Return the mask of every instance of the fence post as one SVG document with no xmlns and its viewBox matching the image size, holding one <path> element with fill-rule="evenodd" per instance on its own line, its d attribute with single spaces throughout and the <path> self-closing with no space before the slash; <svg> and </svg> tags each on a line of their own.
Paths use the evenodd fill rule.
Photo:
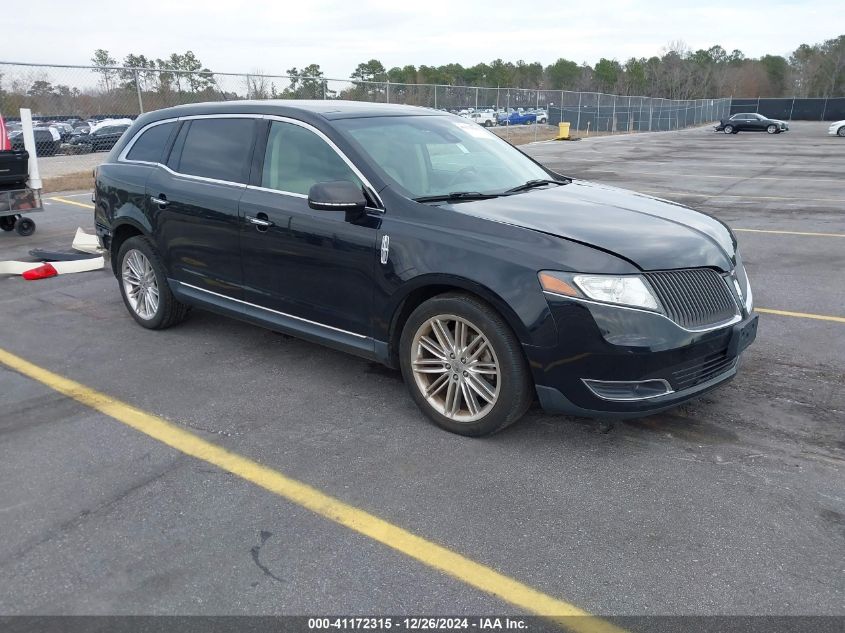
<svg viewBox="0 0 845 633">
<path fill-rule="evenodd" d="M 617 98 L 615 95 L 613 98 L 612 117 L 611 124 L 612 128 L 611 132 L 614 133 L 617 131 L 616 110 L 616 104 Z"/>
<path fill-rule="evenodd" d="M 389 77 L 386 82 L 386 103 L 390 104 L 390 84 Z"/>
<path fill-rule="evenodd" d="M 579 91 L 578 108 L 576 127 L 576 130 L 580 131 L 580 124 L 582 101 L 582 97 L 583 93 Z"/>
<path fill-rule="evenodd" d="M 793 97 L 790 108 L 789 121 L 792 121 L 792 118 L 794 109 L 795 97 Z"/>
<path fill-rule="evenodd" d="M 643 97 L 640 97 L 640 106 L 638 120 L 638 124 L 637 128 L 638 132 L 642 132 L 642 121 L 643 101 Z"/>
<path fill-rule="evenodd" d="M 137 68 L 133 70 L 139 107 L 139 114 L 144 114 L 142 95 L 140 87 L 139 74 Z"/>
<path fill-rule="evenodd" d="M 820 121 L 824 121 L 825 119 L 826 111 L 828 103 L 828 98 L 825 98 L 825 101 L 823 109 L 821 116 Z"/>
<path fill-rule="evenodd" d="M 536 117 L 537 116 L 535 113 L 534 131 L 534 141 L 537 142 L 537 136 L 538 132 L 539 122 Z M 538 86 L 537 94 L 535 112 L 536 113 L 539 109 L 540 90 Z"/>
<path fill-rule="evenodd" d="M 478 108 L 478 101 L 479 89 L 476 85 L 475 92 L 475 109 L 477 112 Z"/>
<path fill-rule="evenodd" d="M 597 104 L 596 119 L 596 123 L 595 130 L 598 132 L 600 129 L 600 103 L 601 93 L 597 93 Z"/>
<path fill-rule="evenodd" d="M 434 108 L 437 109 L 437 84 L 435 84 L 434 87 Z"/>
</svg>

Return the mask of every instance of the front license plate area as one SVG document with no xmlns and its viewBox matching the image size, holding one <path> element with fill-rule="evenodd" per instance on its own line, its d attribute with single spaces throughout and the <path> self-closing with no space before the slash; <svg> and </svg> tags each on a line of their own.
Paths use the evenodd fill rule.
<svg viewBox="0 0 845 633">
<path fill-rule="evenodd" d="M 738 355 L 748 347 L 756 338 L 757 333 L 759 316 L 755 314 L 752 319 L 745 323 L 738 324 L 734 327 L 728 351 L 730 356 L 734 356 Z"/>
</svg>

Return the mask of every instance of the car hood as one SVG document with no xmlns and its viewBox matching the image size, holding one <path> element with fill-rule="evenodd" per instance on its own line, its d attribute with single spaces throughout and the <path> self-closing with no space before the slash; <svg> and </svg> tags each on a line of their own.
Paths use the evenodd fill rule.
<svg viewBox="0 0 845 633">
<path fill-rule="evenodd" d="M 450 204 L 454 211 L 485 219 L 531 229 L 597 248 L 626 259 L 642 270 L 655 270 L 694 267 L 715 267 L 725 271 L 733 270 L 736 245 L 734 238 L 727 226 L 714 218 L 676 203 L 617 188 L 578 180 L 566 185 L 484 200 Z"/>
</svg>

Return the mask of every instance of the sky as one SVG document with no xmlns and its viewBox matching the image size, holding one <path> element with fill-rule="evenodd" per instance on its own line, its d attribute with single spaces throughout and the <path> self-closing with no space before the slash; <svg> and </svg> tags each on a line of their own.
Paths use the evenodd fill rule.
<svg viewBox="0 0 845 633">
<path fill-rule="evenodd" d="M 236 2 L 216 0 L 146 0 L 142 2 L 74 0 L 71 12 L 66 0 L 31 0 L 5 12 L 0 61 L 76 64 L 88 64 L 95 48 L 105 48 L 119 61 L 129 52 L 156 58 L 191 49 L 204 65 L 218 72 L 259 72 L 282 75 L 287 69 L 318 63 L 327 77 L 347 78 L 359 62 L 377 58 L 388 68 L 410 64 L 435 66 L 456 61 L 466 66 L 498 58 L 550 64 L 560 57 L 593 65 L 602 57 L 620 60 L 658 55 L 669 42 L 681 40 L 693 50 L 719 44 L 729 51 L 738 48 L 751 58 L 769 53 L 787 55 L 802 43 L 816 43 L 845 33 L 840 0 L 751 0 L 694 2 L 654 0 L 602 0 L 592 3 L 555 2 L 551 0 L 424 0 L 417 2 L 398 0 L 325 0 Z"/>
</svg>

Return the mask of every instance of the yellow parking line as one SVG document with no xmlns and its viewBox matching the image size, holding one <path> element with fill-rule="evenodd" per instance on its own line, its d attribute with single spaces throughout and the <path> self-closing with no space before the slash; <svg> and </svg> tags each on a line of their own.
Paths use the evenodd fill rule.
<svg viewBox="0 0 845 633">
<path fill-rule="evenodd" d="M 757 229 L 735 228 L 732 231 L 739 232 L 747 232 L 769 234 L 776 234 L 821 237 L 834 237 L 845 238 L 845 234 L 834 233 L 814 232 L 789 231 L 781 230 L 767 230 Z"/>
<path fill-rule="evenodd" d="M 161 418 L 45 369 L 0 348 L 0 362 L 9 368 L 161 442 L 183 453 L 216 466 L 336 523 L 355 531 L 466 584 L 496 597 L 527 612 L 547 617 L 576 633 L 625 633 L 622 629 L 563 600 L 553 597 L 389 522 L 337 499 L 268 467 L 225 449 Z"/>
<path fill-rule="evenodd" d="M 841 317 L 835 316 L 789 311 L 761 308 L 755 308 L 756 312 L 776 315 L 810 319 L 828 321 L 840 323 L 845 323 L 845 317 Z"/>
<path fill-rule="evenodd" d="M 747 176 L 708 174 L 685 174 L 666 172 L 659 172 L 637 171 L 625 169 L 619 170 L 587 168 L 587 170 L 594 173 L 629 174 L 686 178 L 730 179 L 740 181 L 769 180 L 783 182 L 793 180 L 803 182 L 824 182 L 841 183 L 841 179 L 789 177 L 769 176 Z"/>
<path fill-rule="evenodd" d="M 94 205 L 90 204 L 84 203 L 79 202 L 65 198 L 56 196 L 57 197 L 51 197 L 48 199 L 55 201 L 90 209 L 95 209 Z"/>
<path fill-rule="evenodd" d="M 718 193 L 705 193 L 687 192 L 667 191 L 641 190 L 640 193 L 659 196 L 671 195 L 676 196 L 688 196 L 710 198 L 725 198 L 744 199 L 767 200 L 785 201 L 812 202 L 845 203 L 845 199 L 823 199 L 803 197 L 762 196 L 746 195 L 738 195 Z"/>
</svg>

